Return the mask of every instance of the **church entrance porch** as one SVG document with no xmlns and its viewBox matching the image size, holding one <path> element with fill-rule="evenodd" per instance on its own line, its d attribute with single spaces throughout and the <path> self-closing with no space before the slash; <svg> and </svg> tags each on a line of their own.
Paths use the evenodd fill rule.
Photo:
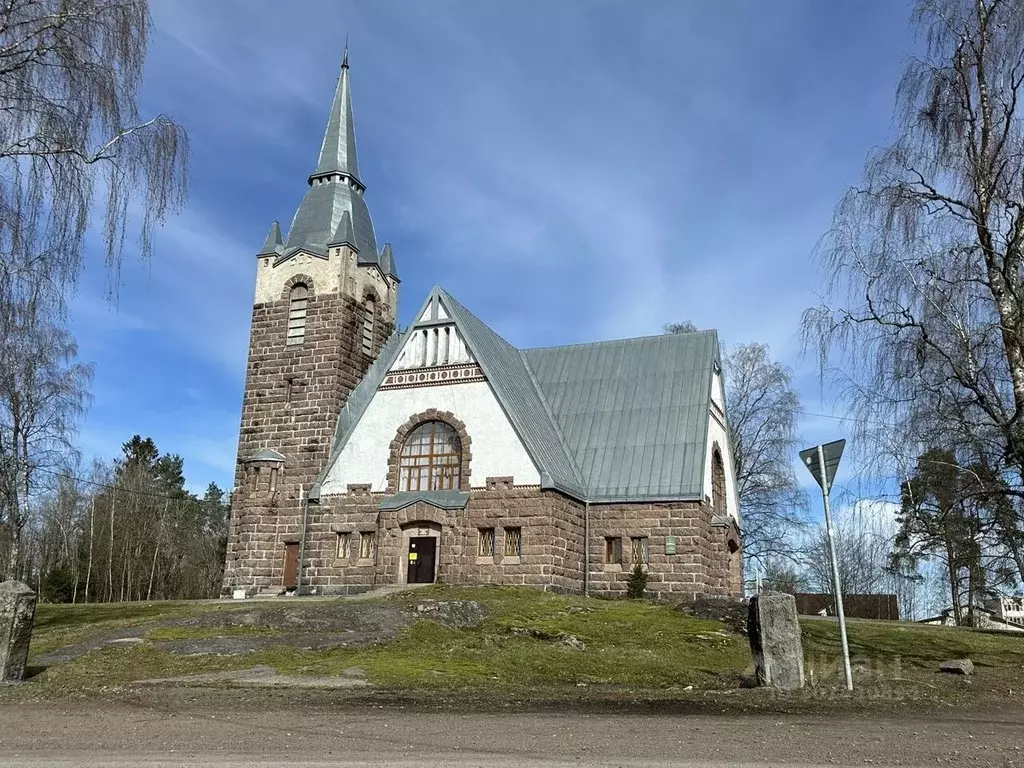
<svg viewBox="0 0 1024 768">
<path fill-rule="evenodd" d="M 439 523 L 423 519 L 399 525 L 400 536 L 392 546 L 397 548 L 391 550 L 397 563 L 397 570 L 394 561 L 386 569 L 392 573 L 392 583 L 424 584 L 437 582 L 442 528 Z"/>
<path fill-rule="evenodd" d="M 407 583 L 411 584 L 426 583 L 433 583 L 435 579 L 436 549 L 437 539 L 431 536 L 421 537 L 411 537 L 409 541 L 408 558 Z"/>
</svg>

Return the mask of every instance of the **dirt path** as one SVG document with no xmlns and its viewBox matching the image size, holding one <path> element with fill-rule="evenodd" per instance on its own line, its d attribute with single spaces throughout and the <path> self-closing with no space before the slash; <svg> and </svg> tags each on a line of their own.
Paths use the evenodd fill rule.
<svg viewBox="0 0 1024 768">
<path fill-rule="evenodd" d="M 159 765 L 277 764 L 274 759 L 286 756 L 288 763 L 397 766 L 418 764 L 511 765 L 656 765 L 660 764 L 891 765 L 1024 766 L 1024 711 L 926 717 L 778 716 L 641 715 L 570 712 L 467 714 L 411 711 L 412 707 L 355 709 L 324 694 L 304 701 L 287 692 L 178 690 L 131 693 L 122 701 L 34 702 L 0 705 L 0 765 L 128 765 L 160 760 Z"/>
</svg>

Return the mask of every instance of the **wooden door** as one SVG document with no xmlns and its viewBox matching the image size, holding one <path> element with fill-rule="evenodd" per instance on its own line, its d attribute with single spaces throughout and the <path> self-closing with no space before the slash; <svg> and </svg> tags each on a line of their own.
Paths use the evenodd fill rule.
<svg viewBox="0 0 1024 768">
<path fill-rule="evenodd" d="M 285 543 L 285 556 L 283 586 L 288 589 L 295 588 L 297 584 L 299 553 L 299 543 Z"/>
<path fill-rule="evenodd" d="M 433 583 L 435 579 L 436 545 L 437 539 L 433 537 L 415 537 L 410 539 L 408 559 L 407 583 Z"/>
</svg>

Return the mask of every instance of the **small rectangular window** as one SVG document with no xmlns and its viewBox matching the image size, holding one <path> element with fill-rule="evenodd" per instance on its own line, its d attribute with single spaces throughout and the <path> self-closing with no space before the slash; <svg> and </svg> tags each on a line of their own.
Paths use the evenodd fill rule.
<svg viewBox="0 0 1024 768">
<path fill-rule="evenodd" d="M 373 555 L 374 534 L 371 532 L 364 532 L 360 534 L 360 544 L 359 559 L 370 559 Z"/>
<path fill-rule="evenodd" d="M 621 564 L 622 560 L 622 539 L 618 537 L 605 537 L 605 564 Z"/>
<path fill-rule="evenodd" d="M 504 556 L 509 557 L 521 557 L 522 533 L 520 527 L 504 528 L 505 537 L 504 546 Z"/>
<path fill-rule="evenodd" d="M 276 491 L 277 487 L 278 474 L 278 470 L 276 467 L 272 467 L 270 471 L 270 490 L 272 493 Z"/>
<path fill-rule="evenodd" d="M 631 537 L 631 562 L 634 564 L 639 563 L 646 566 L 649 562 L 649 539 L 646 537 Z"/>
<path fill-rule="evenodd" d="M 336 559 L 349 559 L 349 533 L 343 533 L 339 532 L 337 535 L 337 542 Z"/>
<path fill-rule="evenodd" d="M 492 557 L 494 554 L 494 536 L 495 532 L 494 528 L 477 529 L 479 533 L 478 554 L 479 557 Z"/>
<path fill-rule="evenodd" d="M 254 467 L 249 469 L 249 485 L 250 491 L 254 492 L 258 490 L 259 476 L 259 467 Z"/>
</svg>

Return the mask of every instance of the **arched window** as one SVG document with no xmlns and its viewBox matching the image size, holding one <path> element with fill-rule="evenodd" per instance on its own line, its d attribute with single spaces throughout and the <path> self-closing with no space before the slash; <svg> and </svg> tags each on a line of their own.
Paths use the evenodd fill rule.
<svg viewBox="0 0 1024 768">
<path fill-rule="evenodd" d="M 714 513 L 720 515 L 725 515 L 727 512 L 726 481 L 725 468 L 721 453 L 717 446 L 713 449 L 711 470 L 712 476 L 712 498 Z"/>
<path fill-rule="evenodd" d="M 307 286 L 301 283 L 297 283 L 291 289 L 289 295 L 289 310 L 288 329 L 286 343 L 290 345 L 302 344 L 306 329 L 308 291 Z"/>
<path fill-rule="evenodd" d="M 461 465 L 462 456 L 460 439 L 453 427 L 443 421 L 429 421 L 420 425 L 408 434 L 401 451 L 399 491 L 416 491 L 458 489 L 460 485 Z"/>
</svg>

